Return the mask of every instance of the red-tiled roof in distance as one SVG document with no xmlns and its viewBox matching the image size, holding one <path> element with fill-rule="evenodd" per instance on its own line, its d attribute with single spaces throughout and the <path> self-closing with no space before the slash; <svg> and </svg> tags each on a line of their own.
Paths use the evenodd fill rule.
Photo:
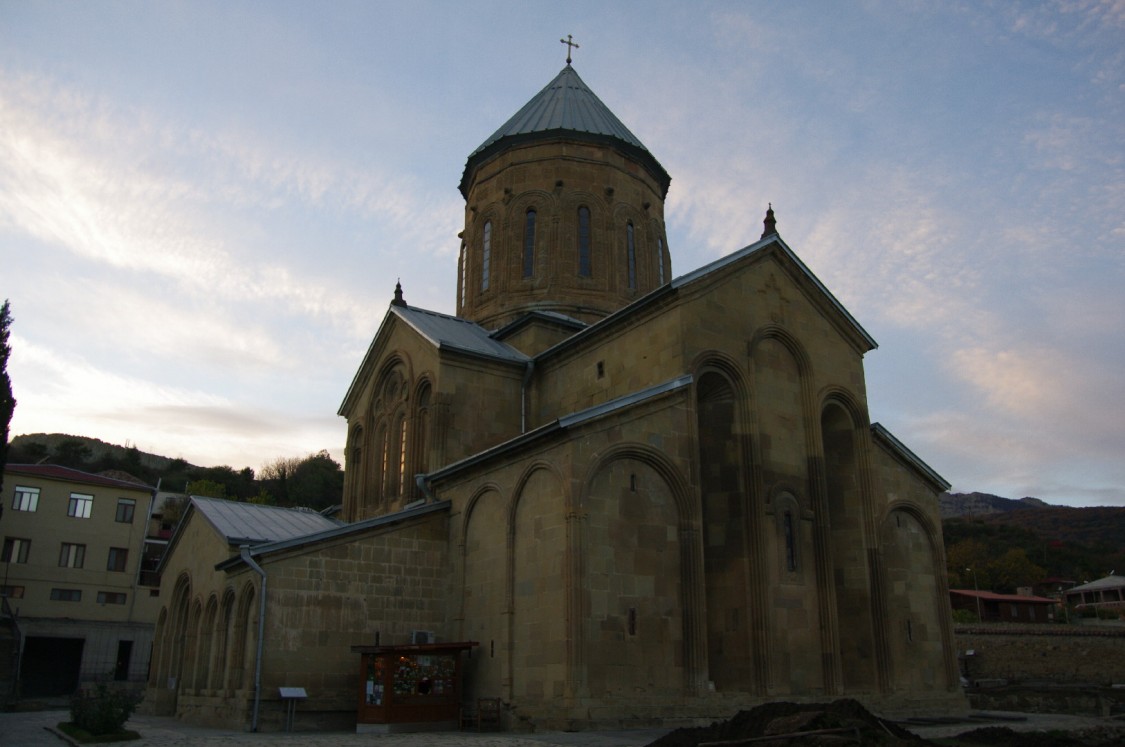
<svg viewBox="0 0 1125 747">
<path fill-rule="evenodd" d="M 957 594 L 983 600 L 1018 602 L 1024 602 L 1044 604 L 1057 604 L 1058 600 L 1036 596 L 1029 596 L 1013 594 L 1001 594 L 988 591 L 982 591 L 958 589 L 950 589 L 950 594 Z"/>
<path fill-rule="evenodd" d="M 126 488 L 137 490 L 153 490 L 153 487 L 142 482 L 125 480 L 81 471 L 76 469 L 56 465 L 40 464 L 7 464 L 4 468 L 4 472 L 16 475 L 26 475 L 49 479 L 110 487 Z"/>
</svg>

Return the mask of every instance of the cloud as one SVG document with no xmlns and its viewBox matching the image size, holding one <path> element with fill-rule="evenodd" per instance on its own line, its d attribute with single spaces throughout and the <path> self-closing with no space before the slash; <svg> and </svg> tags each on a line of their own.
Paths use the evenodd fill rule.
<svg viewBox="0 0 1125 747">
<path fill-rule="evenodd" d="M 134 443 L 142 450 L 169 456 L 180 456 L 200 466 L 220 463 L 252 467 L 278 456 L 305 454 L 313 443 L 342 454 L 331 446 L 344 440 L 344 423 L 332 414 L 305 416 L 277 407 L 271 408 L 240 402 L 202 390 L 155 384 L 151 381 L 110 372 L 72 354 L 58 354 L 13 333 L 10 369 L 18 404 L 11 425 L 12 433 L 53 432 L 94 434 L 111 443 Z M 20 382 L 35 382 L 34 386 L 23 387 Z"/>
<path fill-rule="evenodd" d="M 327 278 L 318 279 L 298 264 L 313 259 L 266 252 L 265 239 L 247 220 L 283 225 L 293 210 L 329 211 L 368 223 L 371 234 L 389 237 L 392 244 L 441 257 L 455 251 L 448 238 L 456 233 L 456 200 L 434 200 L 409 179 L 363 171 L 312 154 L 280 152 L 251 133 L 211 133 L 155 121 L 148 113 L 114 109 L 104 101 L 70 91 L 41 78 L 4 76 L 0 80 L 0 224 L 115 270 L 154 275 L 174 281 L 192 295 L 206 294 L 215 301 L 256 299 L 283 304 L 350 325 L 368 302 L 352 296 Z M 446 217 L 425 221 L 416 218 L 426 214 Z"/>
</svg>

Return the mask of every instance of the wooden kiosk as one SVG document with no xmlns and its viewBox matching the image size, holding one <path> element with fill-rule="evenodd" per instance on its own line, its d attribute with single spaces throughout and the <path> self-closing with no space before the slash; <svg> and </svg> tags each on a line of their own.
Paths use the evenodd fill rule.
<svg viewBox="0 0 1125 747">
<path fill-rule="evenodd" d="M 380 733 L 458 729 L 461 704 L 462 652 L 477 646 L 478 642 L 450 642 L 443 643 L 378 646 L 352 646 L 350 651 L 360 654 L 360 684 L 356 733 Z"/>
</svg>

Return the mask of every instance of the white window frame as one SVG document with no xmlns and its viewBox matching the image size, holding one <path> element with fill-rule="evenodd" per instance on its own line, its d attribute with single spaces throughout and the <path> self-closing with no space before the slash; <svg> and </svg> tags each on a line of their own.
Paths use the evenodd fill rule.
<svg viewBox="0 0 1125 747">
<path fill-rule="evenodd" d="M 89 494 L 71 493 L 68 508 L 68 517 L 87 519 L 91 517 L 94 496 Z"/>
<path fill-rule="evenodd" d="M 69 543 L 63 542 L 60 548 L 59 567 L 63 567 L 80 569 L 84 567 L 84 559 L 86 551 L 86 544 Z"/>
<path fill-rule="evenodd" d="M 16 485 L 12 505 L 13 511 L 36 512 L 38 500 L 40 493 L 40 488 L 34 487 L 20 486 Z"/>
</svg>

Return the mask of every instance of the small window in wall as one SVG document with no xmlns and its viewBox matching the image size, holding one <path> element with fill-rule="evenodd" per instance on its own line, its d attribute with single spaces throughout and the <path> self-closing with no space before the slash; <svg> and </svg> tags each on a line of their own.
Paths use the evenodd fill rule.
<svg viewBox="0 0 1125 747">
<path fill-rule="evenodd" d="M 635 230 L 632 222 L 628 222 L 626 227 L 628 288 L 631 290 L 636 289 L 637 285 L 636 278 Z"/>
<path fill-rule="evenodd" d="M 97 604 L 107 604 L 124 605 L 128 596 L 124 593 L 100 591 L 97 594 Z"/>
<path fill-rule="evenodd" d="M 31 540 L 22 538 L 5 537 L 2 552 L 0 555 L 0 562 L 22 564 L 28 562 Z"/>
<path fill-rule="evenodd" d="M 50 594 L 50 601 L 81 602 L 81 590 L 75 589 L 52 588 Z"/>
<path fill-rule="evenodd" d="M 535 251 L 536 210 L 530 208 L 526 213 L 525 222 L 523 264 L 523 277 L 528 278 L 532 277 L 534 273 Z"/>
<path fill-rule="evenodd" d="M 119 498 L 118 501 L 115 521 L 119 523 L 132 523 L 134 517 L 136 500 Z"/>
<path fill-rule="evenodd" d="M 107 570 L 111 571 L 122 572 L 126 570 L 128 550 L 124 548 L 120 548 L 110 547 L 107 562 Z"/>
<path fill-rule="evenodd" d="M 487 221 L 484 225 L 483 231 L 482 254 L 482 264 L 481 287 L 481 291 L 487 291 L 490 286 L 491 237 L 492 230 L 491 221 Z"/>
<path fill-rule="evenodd" d="M 92 510 L 93 495 L 75 493 L 71 493 L 68 509 L 68 516 L 76 518 L 90 518 Z"/>
<path fill-rule="evenodd" d="M 36 512 L 37 506 L 40 488 L 16 486 L 12 506 L 13 510 L 17 511 Z"/>
<path fill-rule="evenodd" d="M 59 560 L 59 567 L 78 568 L 83 568 L 86 546 L 82 544 L 62 543 L 61 546 Z"/>
<path fill-rule="evenodd" d="M 656 257 L 658 276 L 658 284 L 662 286 L 665 282 L 665 275 L 663 259 L 664 247 L 662 236 L 657 238 L 657 250 Z"/>
<path fill-rule="evenodd" d="M 578 208 L 578 276 L 587 278 L 592 276 L 591 259 L 591 227 L 590 212 L 587 207 L 583 206 Z"/>
<path fill-rule="evenodd" d="M 792 511 L 784 511 L 783 522 L 783 527 L 785 547 L 786 571 L 793 572 L 797 570 L 797 563 L 794 528 Z"/>
<path fill-rule="evenodd" d="M 0 587 L 0 597 L 4 597 L 12 599 L 20 599 L 24 598 L 25 591 L 25 587 L 21 585 L 5 585 Z"/>
</svg>

